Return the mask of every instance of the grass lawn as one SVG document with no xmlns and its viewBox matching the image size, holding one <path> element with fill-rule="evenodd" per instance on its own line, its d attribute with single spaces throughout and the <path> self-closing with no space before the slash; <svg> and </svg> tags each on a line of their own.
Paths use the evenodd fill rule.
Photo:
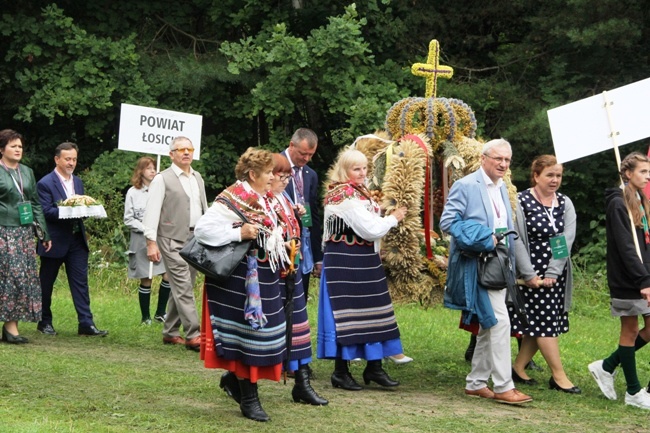
<svg viewBox="0 0 650 433">
<path fill-rule="evenodd" d="M 425 310 L 415 305 L 397 305 L 396 309 L 406 353 L 415 359 L 414 363 L 398 366 L 390 363 L 385 367 L 391 376 L 402 381 L 397 390 L 385 390 L 372 383 L 359 393 L 333 389 L 329 381 L 333 362 L 314 360 L 315 379 L 312 383 L 317 392 L 331 401 L 328 407 L 315 407 L 293 403 L 290 395 L 292 383 L 259 382 L 262 405 L 273 420 L 268 423 L 256 423 L 242 417 L 236 404 L 217 386 L 221 370 L 205 370 L 195 353 L 180 347 L 164 346 L 161 341 L 161 324 L 140 327 L 136 282 L 127 280 L 122 270 L 100 269 L 92 272 L 92 307 L 98 328 L 111 330 L 107 338 L 89 338 L 76 336 L 76 317 L 63 273 L 56 287 L 53 309 L 58 337 L 48 337 L 36 332 L 34 324 L 20 324 L 21 333 L 30 339 L 30 344 L 19 346 L 0 344 L 0 432 L 22 433 L 35 432 L 438 432 L 647 432 L 650 413 L 623 405 L 625 387 L 622 373 L 617 380 L 618 402 L 606 401 L 588 374 L 587 364 L 608 354 L 617 346 L 618 322 L 609 315 L 608 298 L 602 279 L 579 275 L 571 321 L 571 331 L 560 339 L 565 367 L 571 380 L 583 389 L 583 395 L 569 395 L 548 389 L 549 371 L 541 355 L 535 359 L 546 371 L 530 373 L 541 385 L 521 389 L 534 397 L 534 402 L 524 407 L 513 407 L 463 396 L 464 378 L 470 368 L 463 358 L 469 334 L 457 329 L 459 313 L 436 307 Z M 637 355 L 639 378 L 644 385 L 650 377 L 647 349 Z M 352 363 L 352 373 L 361 383 L 362 363 Z M 317 299 L 309 302 L 311 319 L 315 329 Z"/>
</svg>

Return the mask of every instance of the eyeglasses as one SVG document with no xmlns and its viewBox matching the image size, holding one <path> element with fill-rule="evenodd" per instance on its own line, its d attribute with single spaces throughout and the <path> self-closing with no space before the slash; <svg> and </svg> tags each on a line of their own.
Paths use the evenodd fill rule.
<svg viewBox="0 0 650 433">
<path fill-rule="evenodd" d="M 289 175 L 280 175 L 279 178 L 279 180 L 283 182 L 286 182 L 293 176 Z"/>
<path fill-rule="evenodd" d="M 485 154 L 482 155 L 495 161 L 499 164 L 504 163 L 507 165 L 510 165 L 512 161 L 512 159 L 510 158 L 499 157 L 495 157 Z"/>
<path fill-rule="evenodd" d="M 189 153 L 193 153 L 195 149 L 193 148 L 185 147 L 183 148 L 179 148 L 173 149 L 170 151 L 175 151 L 183 153 L 187 152 Z"/>
</svg>

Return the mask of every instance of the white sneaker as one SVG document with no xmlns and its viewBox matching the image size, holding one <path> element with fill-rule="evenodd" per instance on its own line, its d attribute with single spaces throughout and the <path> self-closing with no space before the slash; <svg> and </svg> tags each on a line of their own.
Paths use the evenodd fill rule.
<svg viewBox="0 0 650 433">
<path fill-rule="evenodd" d="M 645 389 L 641 389 L 637 394 L 631 395 L 626 392 L 625 397 L 625 404 L 628 405 L 638 407 L 638 408 L 650 410 L 650 395 Z"/>
<path fill-rule="evenodd" d="M 588 365 L 588 369 L 591 374 L 597 383 L 600 389 L 607 398 L 611 400 L 616 400 L 617 396 L 614 385 L 614 381 L 617 371 L 612 374 L 604 370 L 602 366 L 603 364 L 603 360 L 595 361 Z"/>
</svg>

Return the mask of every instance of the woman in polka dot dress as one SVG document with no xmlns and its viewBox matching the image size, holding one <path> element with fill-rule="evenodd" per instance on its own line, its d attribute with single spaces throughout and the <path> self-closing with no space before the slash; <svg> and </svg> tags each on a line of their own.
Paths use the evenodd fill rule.
<svg viewBox="0 0 650 433">
<path fill-rule="evenodd" d="M 570 252 L 575 237 L 576 215 L 571 199 L 557 191 L 561 184 L 563 168 L 552 155 L 542 155 L 533 161 L 531 169 L 531 183 L 532 187 L 518 194 L 516 222 L 520 236 L 516 244 L 516 263 L 518 273 L 527 285 L 521 289 L 526 302 L 528 324 L 525 328 L 514 312 L 511 319 L 513 333 L 522 334 L 523 340 L 518 355 L 513 365 L 513 372 L 524 381 L 531 380 L 525 372 L 525 367 L 539 349 L 552 372 L 549 382 L 549 388 L 577 395 L 582 391 L 568 379 L 561 361 L 558 340 L 558 336 L 569 331 L 568 311 L 571 304 L 572 284 L 572 274 Z"/>
</svg>

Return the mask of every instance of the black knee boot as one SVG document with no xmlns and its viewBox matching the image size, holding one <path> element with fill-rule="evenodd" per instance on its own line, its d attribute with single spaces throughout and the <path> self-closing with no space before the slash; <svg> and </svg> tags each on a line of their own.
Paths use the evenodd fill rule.
<svg viewBox="0 0 650 433">
<path fill-rule="evenodd" d="M 349 370 L 347 361 L 336 357 L 335 362 L 335 369 L 331 377 L 331 382 L 333 387 L 337 388 L 341 388 L 346 390 L 357 391 L 363 389 L 354 379 L 350 373 Z"/>
<path fill-rule="evenodd" d="M 261 406 L 258 395 L 257 383 L 252 383 L 247 379 L 239 380 L 241 396 L 240 410 L 245 417 L 249 419 L 262 422 L 269 421 L 270 417 L 265 412 Z"/>
<path fill-rule="evenodd" d="M 235 400 L 238 404 L 241 403 L 241 394 L 239 382 L 235 374 L 231 372 L 225 372 L 221 377 L 219 386 L 231 397 Z"/>
<path fill-rule="evenodd" d="M 367 361 L 367 366 L 363 373 L 363 378 L 366 385 L 373 381 L 382 386 L 387 387 L 391 387 L 398 386 L 399 382 L 390 378 L 386 372 L 383 369 L 381 365 L 381 360 L 376 360 L 374 361 Z"/>
<path fill-rule="evenodd" d="M 295 384 L 292 390 L 292 396 L 295 403 L 302 401 L 312 405 L 327 405 L 328 401 L 317 394 L 310 384 L 309 375 L 309 370 L 308 365 L 301 365 L 297 371 L 295 371 Z"/>
</svg>

